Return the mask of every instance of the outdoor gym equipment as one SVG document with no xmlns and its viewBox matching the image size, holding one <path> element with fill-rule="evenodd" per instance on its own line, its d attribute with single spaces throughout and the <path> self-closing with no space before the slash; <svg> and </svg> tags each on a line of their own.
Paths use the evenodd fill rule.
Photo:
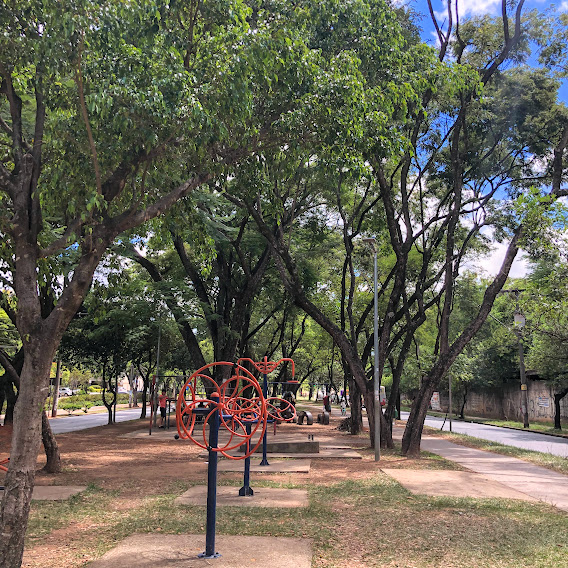
<svg viewBox="0 0 568 568">
<path fill-rule="evenodd" d="M 265 356 L 263 361 L 255 362 L 249 358 L 241 358 L 237 361 L 237 365 L 241 365 L 242 363 L 247 362 L 254 366 L 257 371 L 263 374 L 263 395 L 265 399 L 268 399 L 268 374 L 272 373 L 282 362 L 291 362 L 292 368 L 292 377 L 295 373 L 294 366 L 294 361 L 290 358 L 282 358 L 276 362 L 271 361 Z M 263 436 L 263 456 L 260 465 L 265 466 L 269 465 L 267 458 L 267 442 L 266 429 Z"/>
<path fill-rule="evenodd" d="M 303 424 L 305 418 L 307 425 L 313 425 L 313 417 L 311 412 L 307 411 L 301 411 L 297 416 L 297 421 L 298 425 L 303 425 Z"/>
<path fill-rule="evenodd" d="M 266 400 L 267 406 L 267 422 L 273 422 L 276 427 L 276 422 L 291 422 L 295 420 L 296 416 L 295 407 L 290 401 L 277 397 L 270 397 Z M 245 458 L 245 462 L 243 486 L 239 491 L 239 496 L 253 496 L 254 492 L 250 485 L 250 455 Z M 250 430 L 250 421 L 246 426 Z M 263 439 L 267 436 L 265 432 Z"/>
<path fill-rule="evenodd" d="M 203 367 L 190 376 L 178 396 L 176 408 L 176 421 L 179 438 L 188 439 L 200 447 L 208 450 L 207 522 L 206 527 L 206 550 L 198 556 L 202 558 L 216 558 L 220 556 L 215 550 L 217 464 L 218 452 L 230 459 L 247 459 L 260 445 L 265 433 L 268 416 L 268 406 L 259 383 L 249 371 L 240 365 L 228 362 L 217 362 Z M 218 385 L 209 374 L 216 367 L 229 367 L 230 378 Z M 228 440 L 219 445 L 219 428 L 228 432 L 229 436 Z M 230 453 L 244 444 L 248 445 L 243 455 L 234 455 Z M 203 387 L 207 395 L 199 395 Z M 197 432 L 196 426 L 201 426 L 201 432 Z M 207 426 L 209 430 L 207 439 Z"/>
</svg>

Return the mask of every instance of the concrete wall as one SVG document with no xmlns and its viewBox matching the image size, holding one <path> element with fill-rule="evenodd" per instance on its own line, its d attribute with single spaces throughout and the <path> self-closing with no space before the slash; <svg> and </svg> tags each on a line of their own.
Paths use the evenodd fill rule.
<svg viewBox="0 0 568 568">
<path fill-rule="evenodd" d="M 467 401 L 465 409 L 465 415 L 516 420 L 522 420 L 520 383 L 511 382 L 505 385 L 501 391 L 485 392 L 470 392 L 467 397 Z M 552 421 L 554 417 L 554 401 L 553 390 L 543 381 L 536 381 L 528 379 L 528 399 L 529 421 Z M 561 419 L 568 419 L 568 395 L 561 402 Z M 440 397 L 442 408 L 447 412 L 448 404 L 448 395 Z M 461 398 L 453 400 L 454 412 L 461 407 Z"/>
</svg>

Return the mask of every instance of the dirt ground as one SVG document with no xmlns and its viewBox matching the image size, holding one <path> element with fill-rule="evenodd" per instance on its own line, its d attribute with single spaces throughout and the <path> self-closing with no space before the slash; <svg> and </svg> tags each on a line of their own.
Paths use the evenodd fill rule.
<svg viewBox="0 0 568 568">
<path fill-rule="evenodd" d="M 149 436 L 142 438 L 126 438 L 120 436 L 147 427 L 147 420 L 120 423 L 57 436 L 64 470 L 58 475 L 47 474 L 41 470 L 46 459 L 41 451 L 38 455 L 38 470 L 36 476 L 36 485 L 94 485 L 108 491 L 113 491 L 113 497 L 109 504 L 108 514 L 119 514 L 139 506 L 145 497 L 159 494 L 181 481 L 186 484 L 207 483 L 207 462 L 199 456 L 204 450 L 187 441 L 174 440 L 175 429 L 171 429 L 172 437 L 171 443 Z M 308 434 L 314 434 L 315 438 L 332 435 L 340 444 L 357 448 L 364 458 L 355 464 L 353 459 L 312 459 L 310 474 L 271 474 L 270 482 L 299 484 L 306 483 L 328 485 L 348 479 L 352 480 L 369 478 L 378 471 L 372 452 L 368 446 L 368 435 L 353 437 L 336 429 L 340 416 L 332 417 L 332 425 L 299 426 L 295 424 L 282 424 L 279 431 L 298 434 L 299 439 L 306 439 Z M 55 557 L 59 568 L 77 566 L 76 550 L 84 539 L 88 539 L 94 530 L 92 521 L 73 520 L 66 526 L 53 530 L 44 536 L 30 539 L 26 547 L 23 566 L 30 568 L 52 565 Z M 394 454 L 383 456 L 382 466 L 420 468 L 428 467 L 428 459 L 412 460 Z M 0 459 L 7 454 L 8 427 L 1 428 Z M 223 473 L 222 483 L 242 480 L 242 473 Z M 0 471 L 0 485 L 6 475 Z M 438 467 L 432 462 L 431 467 Z"/>
</svg>

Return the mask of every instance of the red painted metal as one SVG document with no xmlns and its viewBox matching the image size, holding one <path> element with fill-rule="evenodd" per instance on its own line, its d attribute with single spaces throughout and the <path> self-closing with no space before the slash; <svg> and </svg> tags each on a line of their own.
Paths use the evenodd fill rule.
<svg viewBox="0 0 568 568">
<path fill-rule="evenodd" d="M 260 446 L 266 428 L 268 413 L 267 402 L 263 395 L 261 386 L 256 379 L 245 367 L 229 362 L 217 362 L 203 367 L 191 375 L 182 388 L 177 400 L 176 409 L 176 420 L 179 437 L 183 439 L 189 439 L 199 447 L 220 453 L 230 459 L 246 459 Z M 219 410 L 220 427 L 229 432 L 229 440 L 217 448 L 210 448 L 207 441 L 207 424 L 215 410 Z M 219 385 L 209 376 L 209 371 L 217 366 L 231 366 L 232 376 Z M 232 455 L 228 453 L 249 441 L 249 448 L 244 454 Z M 203 417 L 201 436 L 197 434 L 198 417 Z M 251 424 L 250 435 L 246 428 L 246 423 Z M 199 395 L 201 389 L 211 394 Z M 255 444 L 251 441 L 259 436 Z M 199 382 L 204 386 L 200 389 Z"/>
<path fill-rule="evenodd" d="M 238 366 L 243 362 L 248 362 L 252 364 L 259 372 L 265 374 L 269 374 L 273 372 L 279 365 L 281 363 L 285 361 L 290 362 L 292 367 L 292 377 L 295 373 L 294 361 L 290 358 L 282 358 L 276 362 L 268 361 L 267 357 L 265 356 L 263 361 L 255 362 L 249 358 L 240 358 L 237 362 Z"/>
</svg>

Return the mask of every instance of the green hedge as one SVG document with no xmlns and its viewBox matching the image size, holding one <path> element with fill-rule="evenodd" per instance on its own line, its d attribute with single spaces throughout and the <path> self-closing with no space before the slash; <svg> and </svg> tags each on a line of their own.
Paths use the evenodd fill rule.
<svg viewBox="0 0 568 568">
<path fill-rule="evenodd" d="M 84 410 L 86 413 L 90 407 L 97 406 L 104 406 L 102 398 L 102 393 L 96 393 L 94 394 L 79 394 L 66 397 L 59 397 L 58 402 L 58 408 L 62 410 L 66 410 L 70 412 L 74 410 Z M 118 395 L 117 404 L 127 404 L 129 400 L 127 393 L 119 393 Z M 51 407 L 50 400 L 46 404 L 46 409 Z M 107 400 L 111 400 L 112 396 L 107 394 Z"/>
</svg>

